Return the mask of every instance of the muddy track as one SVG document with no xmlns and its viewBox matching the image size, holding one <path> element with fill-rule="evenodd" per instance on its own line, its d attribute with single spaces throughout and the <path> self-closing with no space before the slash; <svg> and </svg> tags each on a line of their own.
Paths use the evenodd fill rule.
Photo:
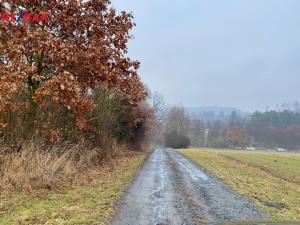
<svg viewBox="0 0 300 225">
<path fill-rule="evenodd" d="M 227 221 L 245 220 L 252 219 L 267 218 L 266 214 L 260 211 L 250 202 L 244 197 L 235 192 L 216 178 L 207 173 L 197 165 L 177 152 L 170 149 L 156 148 L 146 161 L 134 181 L 130 186 L 120 203 L 118 212 L 112 221 L 112 225 L 192 225 L 208 223 L 212 224 Z"/>
</svg>

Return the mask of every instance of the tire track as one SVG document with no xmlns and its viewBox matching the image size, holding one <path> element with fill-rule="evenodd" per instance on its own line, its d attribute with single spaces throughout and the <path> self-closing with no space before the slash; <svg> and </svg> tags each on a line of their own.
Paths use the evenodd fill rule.
<svg viewBox="0 0 300 225">
<path fill-rule="evenodd" d="M 265 218 L 267 215 L 260 211 L 244 197 L 235 192 L 211 175 L 207 173 L 194 163 L 174 150 L 161 148 L 156 148 L 151 154 L 145 162 L 137 176 L 120 202 L 118 212 L 112 220 L 112 225 L 191 225 L 229 221 L 251 219 Z"/>
</svg>

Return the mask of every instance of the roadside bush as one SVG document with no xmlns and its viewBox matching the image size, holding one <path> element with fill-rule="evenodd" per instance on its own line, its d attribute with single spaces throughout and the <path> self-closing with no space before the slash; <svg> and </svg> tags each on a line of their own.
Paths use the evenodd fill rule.
<svg viewBox="0 0 300 225">
<path fill-rule="evenodd" d="M 69 110 L 61 105 L 58 110 L 55 105 L 51 106 L 51 102 L 47 102 L 48 106 L 47 109 L 33 105 L 30 109 L 26 108 L 7 111 L 0 114 L 0 120 L 6 124 L 5 128 L 0 130 L 0 145 L 16 147 L 25 142 L 31 141 L 44 142 L 43 144 L 66 143 L 71 143 L 76 144 L 83 138 L 95 147 L 111 145 L 106 143 L 116 142 L 122 144 L 130 144 L 137 141 L 143 142 L 146 134 L 145 129 L 149 129 L 146 125 L 148 120 L 152 119 L 151 111 L 148 106 L 142 103 L 139 105 L 131 105 L 123 95 L 113 89 L 109 89 L 103 85 L 91 94 L 95 105 L 94 109 L 84 115 L 87 121 L 87 129 L 79 129 L 76 124 L 76 120 L 72 116 Z"/>
<path fill-rule="evenodd" d="M 186 148 L 190 146 L 190 140 L 187 136 L 183 135 L 177 133 L 177 131 L 174 131 L 166 135 L 165 142 L 165 146 L 168 147 L 178 149 L 182 148 Z"/>
<path fill-rule="evenodd" d="M 4 121 L 8 125 L 1 131 L 0 142 L 0 189 L 16 190 L 37 189 L 54 189 L 63 187 L 71 184 L 77 176 L 86 171 L 96 169 L 100 167 L 105 163 L 130 150 L 140 151 L 144 149 L 144 144 L 151 129 L 151 123 L 153 123 L 151 111 L 146 104 L 132 106 L 121 94 L 116 91 L 107 88 L 103 86 L 96 90 L 91 96 L 95 102 L 95 106 L 93 110 L 85 115 L 88 125 L 86 129 L 80 129 L 76 126 L 76 122 L 66 109 L 62 107 L 58 112 L 54 109 L 49 111 L 36 107 L 33 112 L 26 109 L 20 109 L 0 114 L 0 120 Z"/>
</svg>

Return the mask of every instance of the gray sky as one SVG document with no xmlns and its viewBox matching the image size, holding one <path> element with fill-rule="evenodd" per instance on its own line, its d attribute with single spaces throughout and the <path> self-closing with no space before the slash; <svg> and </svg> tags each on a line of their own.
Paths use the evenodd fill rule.
<svg viewBox="0 0 300 225">
<path fill-rule="evenodd" d="M 133 11 L 137 25 L 134 31 L 135 38 L 129 45 L 130 57 L 142 61 L 140 72 L 142 79 L 152 91 L 157 91 L 164 95 L 166 102 L 170 104 L 179 104 L 190 107 L 207 105 L 230 106 L 237 107 L 245 111 L 262 110 L 270 106 L 296 100 L 300 101 L 300 0 L 171 0 L 113 0 L 113 4 L 119 10 Z"/>
</svg>

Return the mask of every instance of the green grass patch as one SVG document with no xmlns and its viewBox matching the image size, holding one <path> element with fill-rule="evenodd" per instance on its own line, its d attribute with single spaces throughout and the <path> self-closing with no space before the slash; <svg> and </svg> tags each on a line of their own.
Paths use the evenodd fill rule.
<svg viewBox="0 0 300 225">
<path fill-rule="evenodd" d="M 145 154 L 139 154 L 132 156 L 123 158 L 116 161 L 114 166 L 105 167 L 91 176 L 95 180 L 92 185 L 82 186 L 76 186 L 68 190 L 61 193 L 40 193 L 26 194 L 22 193 L 14 194 L 0 194 L 0 225 L 21 224 L 70 224 L 105 224 L 105 223 L 113 211 L 115 201 L 120 197 L 126 186 L 132 179 L 145 158 Z"/>
<path fill-rule="evenodd" d="M 247 197 L 251 200 L 261 209 L 267 212 L 273 219 L 282 220 L 300 220 L 300 187 L 299 182 L 300 154 L 294 153 L 278 153 L 253 151 L 243 151 L 203 149 L 197 150 L 180 150 L 180 152 L 200 165 L 207 170 L 211 172 L 222 180 L 231 187 Z"/>
<path fill-rule="evenodd" d="M 272 175 L 294 183 L 300 184 L 300 154 L 294 153 L 287 153 L 265 152 L 256 151 L 254 152 L 246 151 L 240 152 L 242 151 L 226 151 L 221 154 L 234 158 L 233 159 L 239 160 L 243 163 L 247 163 L 250 167 L 251 166 L 257 167 L 264 170 Z"/>
</svg>

